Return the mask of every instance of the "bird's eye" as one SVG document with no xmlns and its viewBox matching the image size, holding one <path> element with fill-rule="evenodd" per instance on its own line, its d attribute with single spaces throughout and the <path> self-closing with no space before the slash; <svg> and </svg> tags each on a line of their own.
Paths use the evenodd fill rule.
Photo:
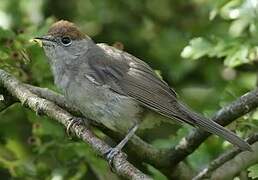
<svg viewBox="0 0 258 180">
<path fill-rule="evenodd" d="M 61 40 L 62 44 L 66 46 L 69 46 L 72 42 L 71 38 L 69 37 L 62 37 Z"/>
</svg>

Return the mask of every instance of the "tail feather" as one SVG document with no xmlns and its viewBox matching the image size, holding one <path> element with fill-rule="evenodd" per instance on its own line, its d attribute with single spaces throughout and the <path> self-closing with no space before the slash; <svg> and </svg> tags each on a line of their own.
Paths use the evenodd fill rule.
<svg viewBox="0 0 258 180">
<path fill-rule="evenodd" d="M 183 110 L 184 116 L 187 117 L 188 117 L 186 121 L 187 122 L 192 122 L 189 124 L 194 124 L 204 130 L 217 135 L 223 138 L 228 141 L 234 145 L 238 146 L 241 150 L 246 151 L 252 151 L 252 149 L 250 145 L 245 141 L 229 130 L 225 128 L 217 123 L 202 116 L 193 112 L 189 111 L 184 105 L 180 104 L 180 110 Z"/>
<path fill-rule="evenodd" d="M 199 119 L 195 119 L 197 126 L 209 132 L 217 135 L 225 139 L 231 143 L 239 147 L 241 150 L 246 151 L 251 151 L 251 146 L 245 141 L 229 130 L 225 128 L 213 121 L 207 119 L 197 118 Z"/>
</svg>

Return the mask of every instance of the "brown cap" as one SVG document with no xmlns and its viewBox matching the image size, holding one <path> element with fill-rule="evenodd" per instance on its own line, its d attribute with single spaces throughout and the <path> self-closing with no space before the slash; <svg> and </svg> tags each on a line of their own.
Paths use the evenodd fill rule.
<svg viewBox="0 0 258 180">
<path fill-rule="evenodd" d="M 68 21 L 64 20 L 61 20 L 53 24 L 50 28 L 48 32 L 48 35 L 51 35 L 57 37 L 62 37 L 67 36 L 74 40 L 78 40 L 82 39 L 86 37 L 74 24 Z"/>
</svg>

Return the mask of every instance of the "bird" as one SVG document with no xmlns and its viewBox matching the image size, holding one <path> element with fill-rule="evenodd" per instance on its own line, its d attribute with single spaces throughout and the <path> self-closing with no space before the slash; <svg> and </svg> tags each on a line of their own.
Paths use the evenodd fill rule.
<svg viewBox="0 0 258 180">
<path fill-rule="evenodd" d="M 87 35 L 82 32 L 74 23 L 65 20 L 61 20 L 56 22 L 51 26 L 46 34 L 40 37 L 35 37 L 34 40 L 41 43 L 42 46 L 51 68 L 56 86 L 61 89 L 67 101 L 74 105 L 83 115 L 95 121 L 116 132 L 125 134 L 124 139 L 106 153 L 110 163 L 135 133 L 148 113 L 153 113 L 165 117 L 166 121 L 170 122 L 174 121 L 182 123 L 186 123 L 223 138 L 244 151 L 251 151 L 251 146 L 245 141 L 232 132 L 206 117 L 193 111 L 177 98 L 177 93 L 165 81 L 161 79 L 149 65 L 140 59 L 124 51 L 105 44 L 97 44 Z"/>
</svg>

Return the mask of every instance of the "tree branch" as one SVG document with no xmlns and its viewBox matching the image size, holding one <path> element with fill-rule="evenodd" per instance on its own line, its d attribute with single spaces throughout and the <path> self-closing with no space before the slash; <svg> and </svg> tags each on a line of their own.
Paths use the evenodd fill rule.
<svg viewBox="0 0 258 180">
<path fill-rule="evenodd" d="M 44 88 L 33 86 L 28 84 L 24 84 L 30 91 L 40 97 L 48 100 L 53 102 L 63 108 L 67 111 L 73 114 L 78 116 L 82 116 L 82 115 L 76 107 L 74 107 L 71 103 L 67 102 L 63 95 L 61 95 L 61 94 L 48 89 L 49 88 Z"/>
<path fill-rule="evenodd" d="M 214 171 L 228 161 L 232 159 L 241 152 L 239 149 L 235 148 L 233 149 L 228 151 L 221 155 L 210 163 L 207 167 L 200 171 L 193 179 L 194 180 L 200 180 L 206 178 L 210 178 L 212 172 Z M 248 143 L 252 144 L 258 141 L 258 133 L 256 133 L 248 138 L 247 141 Z"/>
<path fill-rule="evenodd" d="M 172 149 L 166 149 L 160 150 L 153 147 L 135 135 L 130 142 L 129 140 L 128 146 L 129 152 L 138 159 L 146 162 L 152 165 L 158 169 L 168 177 L 174 177 L 173 172 L 171 169 L 176 170 L 175 166 L 185 158 L 185 157 L 193 152 L 210 134 L 199 129 L 196 129 L 186 137 L 182 139 L 178 146 Z M 241 97 L 226 107 L 223 108 L 216 113 L 213 119 L 223 125 L 227 125 L 228 124 L 237 118 L 249 112 L 258 106 L 258 89 L 252 91 Z M 35 92 L 38 95 L 55 102 L 55 103 L 64 108 L 71 109 L 70 105 L 65 102 L 64 97 L 49 90 L 41 88 L 28 85 L 31 91 Z M 120 140 L 123 136 L 109 130 L 102 126 L 98 125 L 98 127 L 109 136 L 115 139 Z M 75 110 L 74 112 L 78 114 L 79 112 Z M 241 150 L 236 149 L 237 153 Z"/>
<path fill-rule="evenodd" d="M 243 152 L 236 156 L 231 160 L 225 163 L 213 172 L 212 171 L 211 178 L 212 179 L 221 180 L 228 179 L 232 179 L 237 175 L 243 170 L 257 163 L 258 161 L 258 142 L 257 142 L 252 145 L 253 152 Z"/>
<path fill-rule="evenodd" d="M 55 120 L 56 120 L 62 124 L 67 128 L 72 121 L 75 117 L 50 101 L 45 99 L 43 99 L 34 94 L 30 91 L 21 83 L 8 73 L 0 69 L 0 84 L 5 87 L 10 94 L 14 97 L 18 99 L 22 104 L 28 107 L 36 112 L 40 111 L 42 113 Z M 105 158 L 105 154 L 111 147 L 103 141 L 94 135 L 89 129 L 89 128 L 81 124 L 76 124 L 70 128 L 77 136 L 85 142 L 89 144 L 95 151 Z M 114 171 L 119 175 L 128 179 L 150 179 L 150 178 L 132 165 L 132 164 L 127 161 L 124 153 L 120 153 L 116 156 L 115 156 L 113 161 L 114 167 Z"/>
<path fill-rule="evenodd" d="M 239 98 L 227 106 L 218 111 L 213 117 L 212 119 L 223 126 L 225 126 L 229 124 L 236 119 L 253 110 L 258 106 L 258 89 L 249 92 Z M 186 137 L 182 138 L 180 142 L 176 147 L 172 148 L 168 156 L 169 156 L 168 159 L 169 163 L 172 167 L 176 165 L 184 159 L 198 148 L 200 144 L 208 138 L 211 134 L 200 129 L 195 129 Z"/>
<path fill-rule="evenodd" d="M 128 147 L 129 151 L 136 155 L 138 159 L 146 161 L 146 159 L 148 159 L 148 163 L 157 165 L 160 164 L 161 166 L 163 159 L 160 158 L 162 158 L 166 159 L 166 150 L 162 150 L 158 149 L 147 143 L 137 136 L 135 134 L 128 143 Z M 68 111 L 75 114 L 79 116 L 83 115 L 74 107 L 65 100 L 64 96 L 60 95 L 60 94 L 45 88 L 36 87 L 31 85 L 25 84 L 26 87 L 31 91 L 41 97 L 49 100 Z M 124 135 L 114 132 L 103 126 L 93 121 L 92 123 L 99 128 L 109 136 L 114 139 L 118 141 L 122 139 Z"/>
</svg>

